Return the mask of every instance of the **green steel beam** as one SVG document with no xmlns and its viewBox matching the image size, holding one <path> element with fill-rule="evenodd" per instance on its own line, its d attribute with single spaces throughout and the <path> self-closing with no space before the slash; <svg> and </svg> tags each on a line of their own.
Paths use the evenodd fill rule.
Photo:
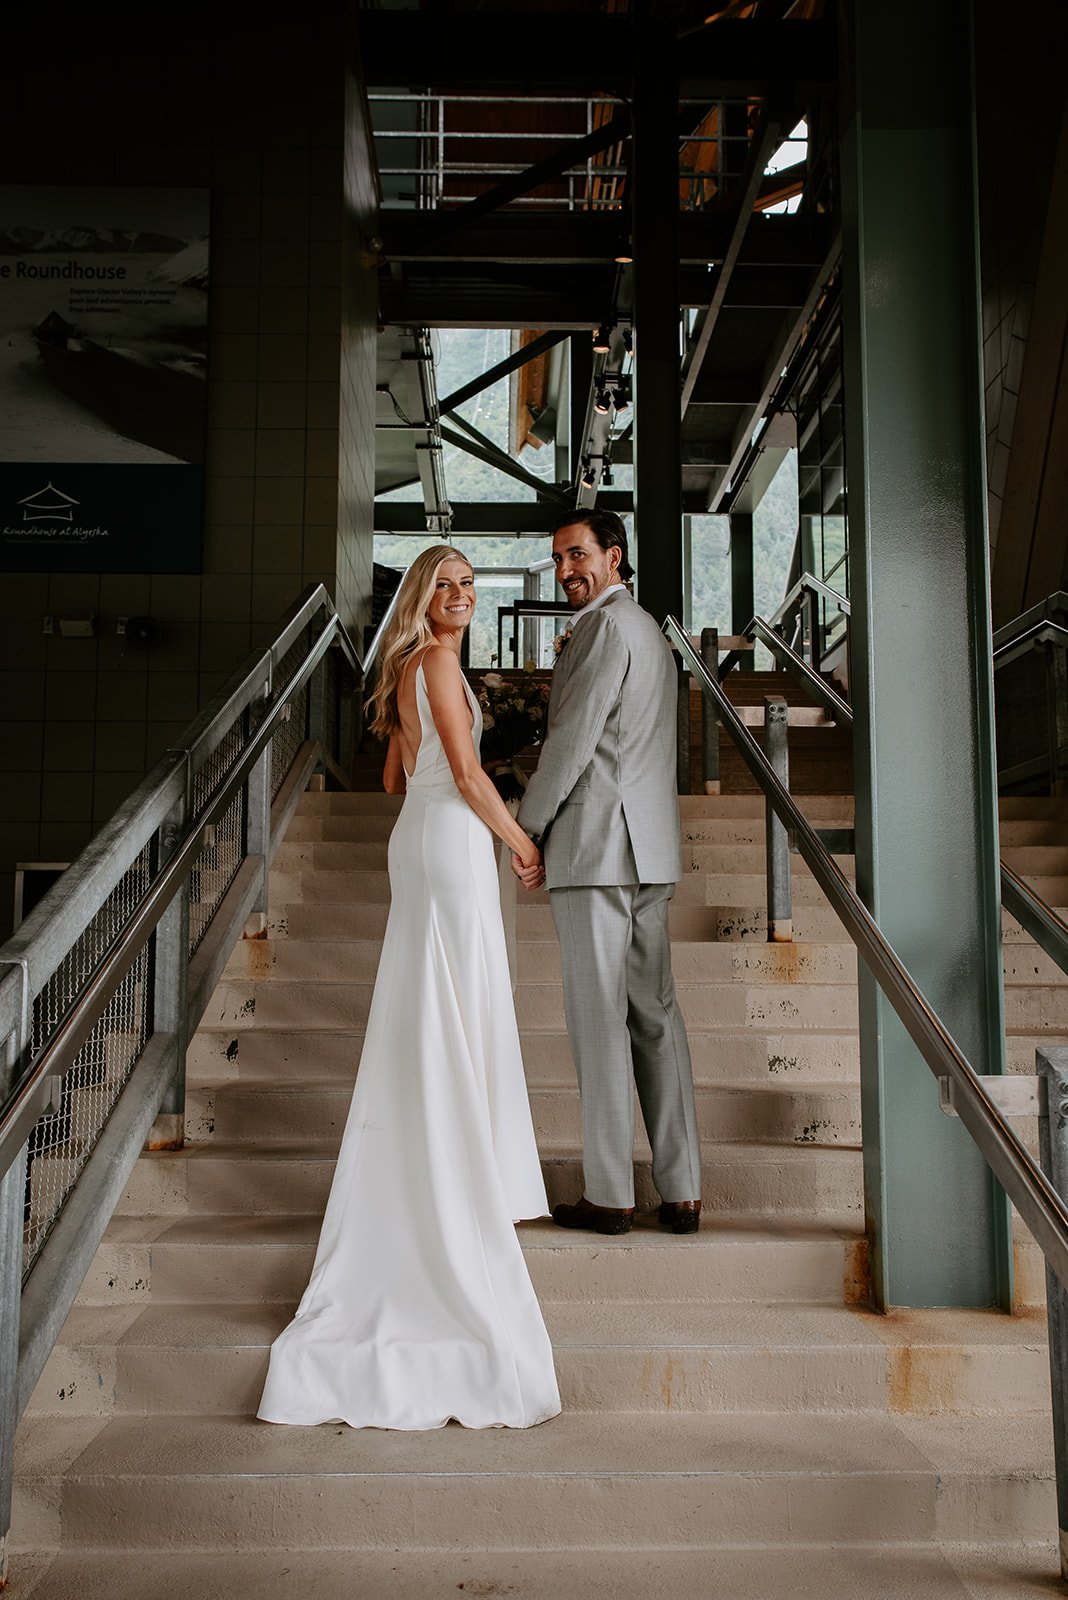
<svg viewBox="0 0 1068 1600">
<path fill-rule="evenodd" d="M 683 614 L 683 560 L 678 261 L 679 213 L 678 174 L 678 82 L 674 31 L 669 21 L 650 14 L 647 4 L 635 24 L 632 158 L 634 263 L 633 268 L 635 565 L 640 603 L 659 620 Z"/>
<path fill-rule="evenodd" d="M 844 300 L 852 617 L 851 688 L 855 717 L 857 887 L 923 993 L 979 1074 L 1004 1072 L 1004 1029 L 982 399 L 970 10 L 964 0 L 905 0 L 893 10 L 849 0 L 842 5 Z M 961 1123 L 939 1114 L 937 1083 L 862 965 L 860 1007 L 865 1193 L 875 1299 L 880 1306 L 1011 1305 L 1009 1206 Z"/>
</svg>

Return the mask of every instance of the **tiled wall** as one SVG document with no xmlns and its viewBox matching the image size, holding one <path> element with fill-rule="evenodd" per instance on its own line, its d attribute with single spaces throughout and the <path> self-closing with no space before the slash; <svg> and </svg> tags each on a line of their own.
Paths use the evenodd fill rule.
<svg viewBox="0 0 1068 1600">
<path fill-rule="evenodd" d="M 371 593 L 374 345 L 374 279 L 343 295 L 343 264 L 359 206 L 374 205 L 372 181 L 358 169 L 367 149 L 344 138 L 362 104 L 351 83 L 346 89 L 341 11 L 325 5 L 275 40 L 204 37 L 186 54 L 171 49 L 137 60 L 63 51 L 34 69 L 24 62 L 1 98 L 0 183 L 183 186 L 211 189 L 211 273 L 207 472 L 203 571 L 200 576 L 0 576 L 0 939 L 10 928 L 15 861 L 69 861 L 251 650 L 263 644 L 275 619 L 310 582 L 323 581 L 358 630 Z M 116 632 L 115 618 L 139 613 L 161 622 L 162 642 L 148 653 L 130 649 Z M 91 611 L 100 615 L 97 637 L 85 640 L 43 635 L 42 617 Z M 339 524 L 339 413 L 344 431 L 343 516 Z M 46 100 L 56 111 L 44 120 L 33 110 Z"/>
</svg>

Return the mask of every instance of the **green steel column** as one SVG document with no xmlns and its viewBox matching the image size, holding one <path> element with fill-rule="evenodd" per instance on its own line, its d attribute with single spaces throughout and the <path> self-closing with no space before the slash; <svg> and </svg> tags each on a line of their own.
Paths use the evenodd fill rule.
<svg viewBox="0 0 1068 1600">
<path fill-rule="evenodd" d="M 681 619 L 683 607 L 680 328 L 678 277 L 679 239 L 679 118 L 675 31 L 672 19 L 646 15 L 653 7 L 643 4 L 635 23 L 635 76 L 633 88 L 632 185 L 634 260 L 633 265 L 635 560 L 638 599 L 660 622 L 668 612 Z"/>
<path fill-rule="evenodd" d="M 754 616 L 754 590 L 753 517 L 751 513 L 732 513 L 729 517 L 729 538 L 731 581 L 731 608 L 732 632 L 739 635 L 749 624 Z"/>
<path fill-rule="evenodd" d="M 909 971 L 979 1073 L 1004 1071 L 1004 1034 L 981 367 L 969 5 L 960 0 L 905 0 L 893 9 L 849 0 L 842 7 L 842 162 L 852 650 L 851 689 L 855 712 L 857 886 Z M 960 1122 L 939 1114 L 937 1084 L 890 1008 L 862 969 L 860 1004 L 865 1193 L 876 1299 L 881 1306 L 1010 1304 L 1009 1207 Z"/>
</svg>

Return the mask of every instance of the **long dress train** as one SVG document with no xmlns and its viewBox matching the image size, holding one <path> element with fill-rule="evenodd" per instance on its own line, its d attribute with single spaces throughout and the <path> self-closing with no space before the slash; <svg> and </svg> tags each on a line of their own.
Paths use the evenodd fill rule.
<svg viewBox="0 0 1068 1600">
<path fill-rule="evenodd" d="M 274 1342 L 258 1417 L 273 1422 L 309 1425 L 327 1421 L 405 1430 L 437 1428 L 452 1419 L 470 1427 L 529 1427 L 560 1412 L 552 1350 L 512 1221 L 548 1214 L 524 1077 L 504 938 L 493 834 L 459 795 L 434 724 L 421 663 L 415 669 L 421 743 L 387 853 L 392 898 L 358 1074 L 310 1279 L 293 1319 Z M 481 710 L 467 683 L 476 751 L 481 733 Z"/>
</svg>

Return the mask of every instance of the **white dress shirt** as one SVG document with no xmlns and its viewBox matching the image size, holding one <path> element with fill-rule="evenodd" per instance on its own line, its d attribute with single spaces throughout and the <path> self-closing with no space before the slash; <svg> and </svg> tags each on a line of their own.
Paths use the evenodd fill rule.
<svg viewBox="0 0 1068 1600">
<path fill-rule="evenodd" d="M 616 592 L 626 591 L 626 583 L 618 582 L 608 586 L 596 597 L 574 613 L 564 633 L 570 634 L 574 629 L 578 621 L 588 614 L 596 610 Z"/>
</svg>

